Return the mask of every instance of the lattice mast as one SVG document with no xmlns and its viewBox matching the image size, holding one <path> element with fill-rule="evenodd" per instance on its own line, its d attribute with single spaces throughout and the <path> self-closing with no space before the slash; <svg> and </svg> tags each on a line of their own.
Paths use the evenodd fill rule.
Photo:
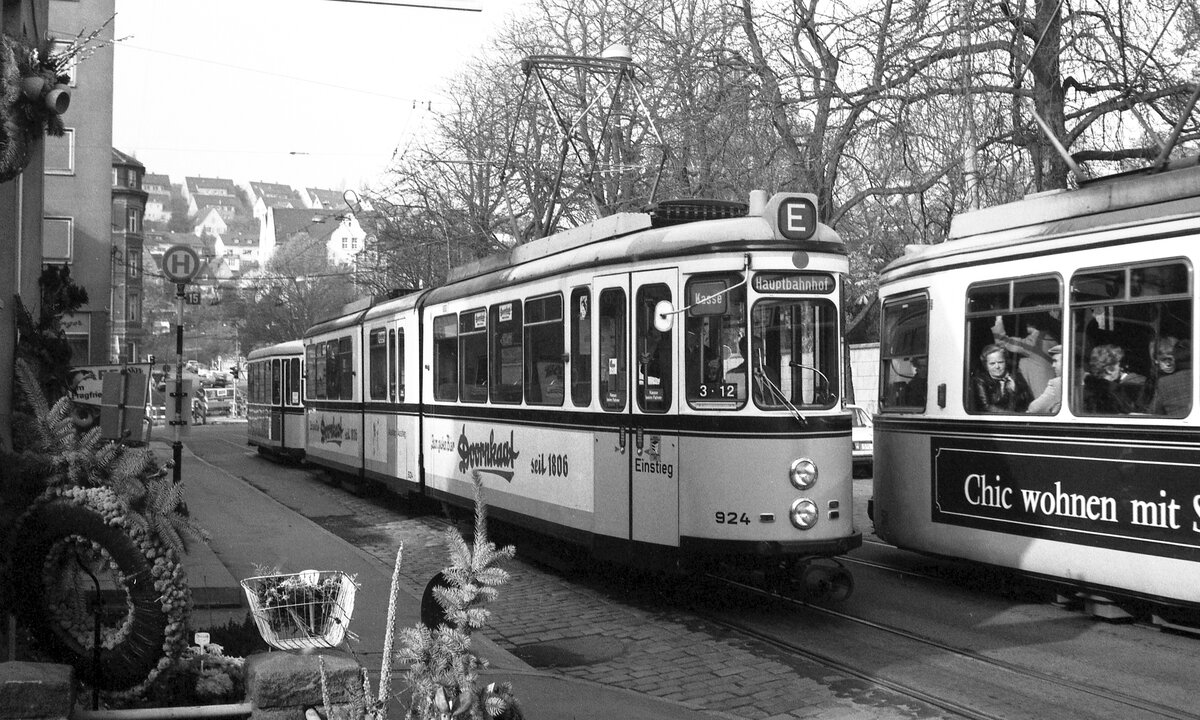
<svg viewBox="0 0 1200 720">
<path fill-rule="evenodd" d="M 521 94 L 521 104 L 528 102 L 530 86 L 537 86 L 555 125 L 559 138 L 550 195 L 538 223 L 538 236 L 545 236 L 553 230 L 555 214 L 563 199 L 563 183 L 570 159 L 577 163 L 583 187 L 589 194 L 598 216 L 610 214 L 617 203 L 634 199 L 637 181 L 646 169 L 645 156 L 646 139 L 650 138 L 661 154 L 651 182 L 647 203 L 653 201 L 666 157 L 666 149 L 642 92 L 645 74 L 633 61 L 628 45 L 613 45 L 599 57 L 552 55 L 532 55 L 522 61 L 525 84 Z"/>
</svg>

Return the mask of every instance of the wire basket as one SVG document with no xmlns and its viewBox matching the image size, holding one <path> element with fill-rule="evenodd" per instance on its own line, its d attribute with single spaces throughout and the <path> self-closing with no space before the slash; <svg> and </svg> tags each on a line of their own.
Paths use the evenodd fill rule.
<svg viewBox="0 0 1200 720">
<path fill-rule="evenodd" d="M 251 577 L 241 581 L 257 627 L 265 642 L 280 650 L 300 650 L 337 647 L 345 638 L 353 610 L 357 585 L 352 577 L 341 571 L 304 570 L 298 573 Z"/>
</svg>

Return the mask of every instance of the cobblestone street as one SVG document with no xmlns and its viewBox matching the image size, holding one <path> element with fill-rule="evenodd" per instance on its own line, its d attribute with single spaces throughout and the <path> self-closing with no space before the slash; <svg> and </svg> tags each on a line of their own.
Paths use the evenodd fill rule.
<svg viewBox="0 0 1200 720">
<path fill-rule="evenodd" d="M 780 652 L 766 644 L 737 637 L 671 607 L 671 600 L 660 604 L 667 609 L 650 609 L 654 587 L 650 580 L 640 580 L 628 588 L 596 588 L 586 572 L 574 573 L 568 578 L 521 560 L 518 546 L 518 558 L 505 566 L 513 575 L 490 606 L 493 614 L 486 633 L 501 645 L 532 664 L 579 679 L 619 687 L 681 702 L 727 717 L 762 719 L 773 718 L 839 717 L 839 704 L 846 717 L 871 718 L 871 709 L 861 704 L 864 688 L 851 689 L 861 682 L 850 677 L 831 677 L 833 671 Z M 313 518 L 319 523 L 388 563 L 394 562 L 397 546 L 405 543 L 401 573 L 411 592 L 420 593 L 430 578 L 447 564 L 442 525 L 430 518 L 396 519 L 399 513 L 373 499 L 356 497 L 330 487 L 354 513 L 354 522 L 342 518 Z M 616 583 L 617 572 L 606 571 L 598 582 Z M 894 708 L 883 708 L 879 717 L 895 717 Z M 828 691 L 830 684 L 842 687 L 836 697 Z"/>
</svg>

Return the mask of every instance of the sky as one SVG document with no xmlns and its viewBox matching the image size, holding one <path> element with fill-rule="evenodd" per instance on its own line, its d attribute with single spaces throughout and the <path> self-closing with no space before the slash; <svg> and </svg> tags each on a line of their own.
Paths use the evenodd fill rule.
<svg viewBox="0 0 1200 720">
<path fill-rule="evenodd" d="M 297 187 L 356 189 L 378 178 L 396 152 L 422 133 L 438 108 L 449 109 L 443 99 L 446 83 L 524 0 L 374 0 L 477 9 L 465 11 L 330 0 L 116 0 L 113 145 L 141 161 L 150 173 L 168 174 L 175 184 L 190 175 L 285 183 Z"/>
</svg>

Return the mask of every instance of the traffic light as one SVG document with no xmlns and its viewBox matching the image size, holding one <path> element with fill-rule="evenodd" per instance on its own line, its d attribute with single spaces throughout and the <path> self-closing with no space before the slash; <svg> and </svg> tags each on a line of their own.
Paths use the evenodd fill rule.
<svg viewBox="0 0 1200 720">
<path fill-rule="evenodd" d="M 239 379 L 240 369 L 238 365 L 230 366 L 230 373 L 234 379 Z"/>
</svg>

